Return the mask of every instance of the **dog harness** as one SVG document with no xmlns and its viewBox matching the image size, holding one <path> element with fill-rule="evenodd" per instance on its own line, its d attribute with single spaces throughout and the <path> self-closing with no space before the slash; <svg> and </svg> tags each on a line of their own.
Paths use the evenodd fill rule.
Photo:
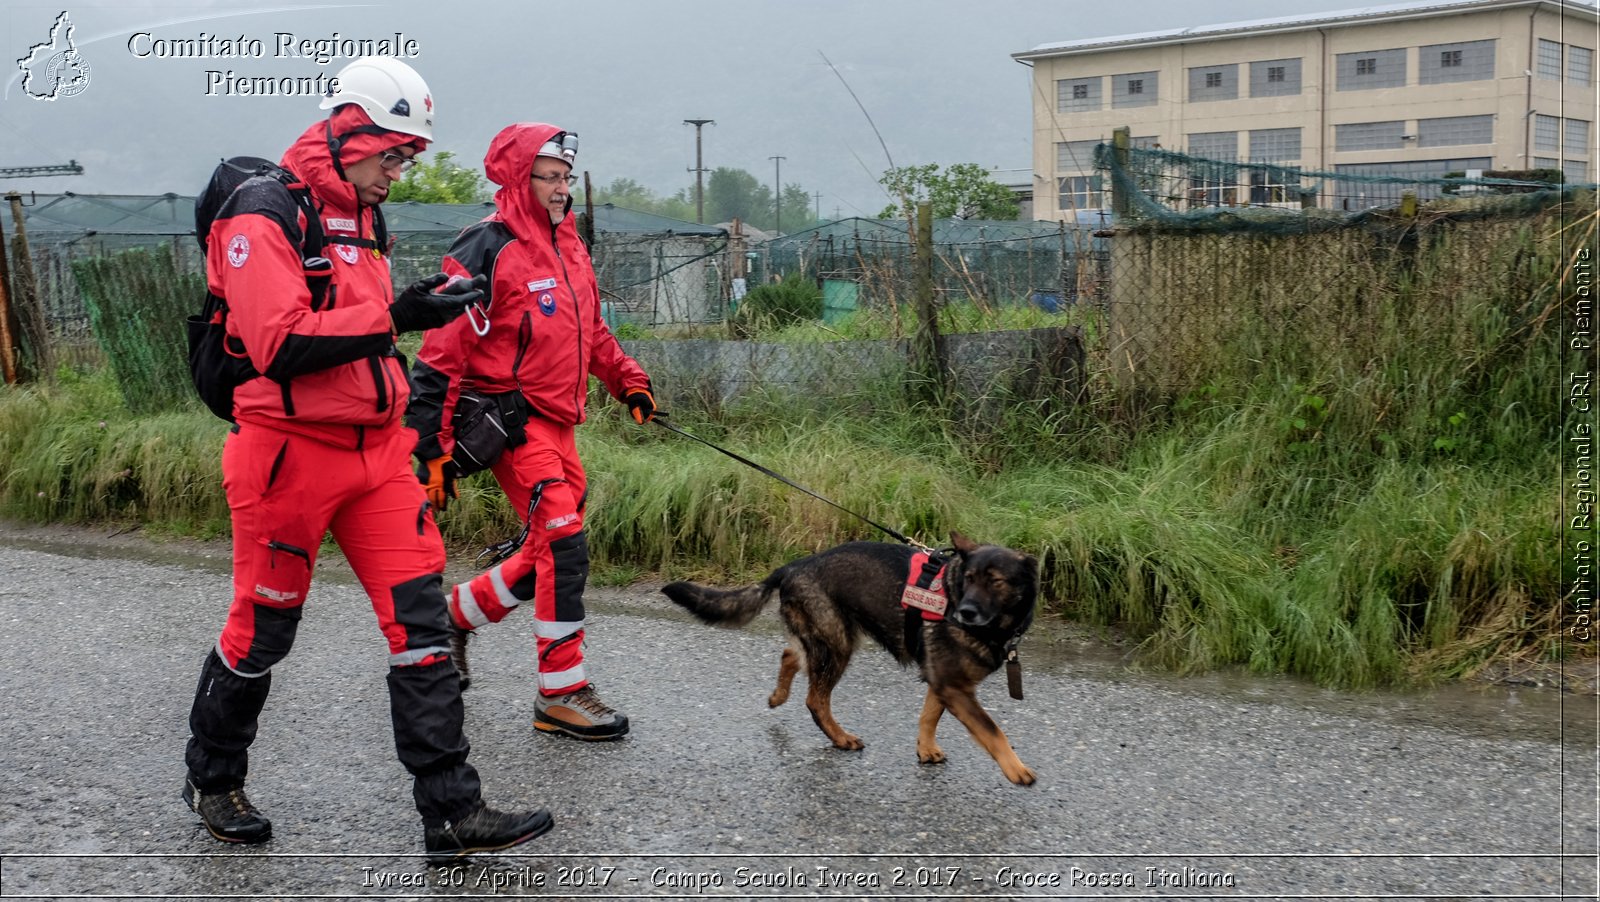
<svg viewBox="0 0 1600 902">
<path fill-rule="evenodd" d="M 911 556 L 907 579 L 900 602 L 905 614 L 905 635 L 906 647 L 914 657 L 920 657 L 922 646 L 922 622 L 944 620 L 949 601 L 944 581 L 948 558 L 945 554 L 917 551 Z M 1018 649 L 1021 637 L 1020 631 L 1009 638 L 1005 645 L 1008 692 L 1012 698 L 1022 700 L 1021 671 Z"/>
<path fill-rule="evenodd" d="M 903 590 L 901 604 L 907 611 L 908 627 L 915 626 L 915 620 L 943 620 L 949 602 L 944 586 L 944 575 L 948 561 L 945 556 L 918 551 L 912 555 L 906 585 Z"/>
</svg>

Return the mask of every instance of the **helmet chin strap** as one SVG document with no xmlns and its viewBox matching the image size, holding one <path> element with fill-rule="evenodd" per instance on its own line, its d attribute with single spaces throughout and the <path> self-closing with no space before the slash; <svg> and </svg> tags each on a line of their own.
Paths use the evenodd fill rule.
<svg viewBox="0 0 1600 902">
<path fill-rule="evenodd" d="M 336 172 L 340 179 L 348 182 L 349 180 L 340 159 L 340 151 L 343 141 L 343 137 L 336 137 L 332 131 L 331 116 L 325 123 L 327 142 L 331 158 Z"/>
<path fill-rule="evenodd" d="M 349 181 L 340 157 L 340 153 L 345 140 L 354 135 L 365 134 L 384 135 L 393 133 L 392 130 L 373 124 L 359 126 L 338 136 L 333 133 L 331 117 L 325 121 L 325 127 L 329 151 L 336 172 L 341 180 Z"/>
</svg>

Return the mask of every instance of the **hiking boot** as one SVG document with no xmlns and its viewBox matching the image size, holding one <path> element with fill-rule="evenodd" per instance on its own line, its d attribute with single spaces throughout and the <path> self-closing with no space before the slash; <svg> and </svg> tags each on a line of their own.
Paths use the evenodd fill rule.
<svg viewBox="0 0 1600 902">
<path fill-rule="evenodd" d="M 467 653 L 468 642 L 473 631 L 453 625 L 450 626 L 449 645 L 450 654 L 460 675 L 460 688 L 464 691 L 470 686 L 471 682 Z"/>
<path fill-rule="evenodd" d="M 548 733 L 563 733 L 583 740 L 602 741 L 620 739 L 629 731 L 628 719 L 598 699 L 593 683 L 564 695 L 551 697 L 541 694 L 536 698 L 534 727 Z"/>
<path fill-rule="evenodd" d="M 254 808 L 241 787 L 214 793 L 201 793 L 190 780 L 186 780 L 182 794 L 184 800 L 193 811 L 198 814 L 213 837 L 222 842 L 255 844 L 271 839 L 271 822 Z"/>
<path fill-rule="evenodd" d="M 501 850 L 521 844 L 550 830 L 554 821 L 547 810 L 541 809 L 530 812 L 501 812 L 481 802 L 468 814 L 453 822 L 445 822 L 442 826 L 425 828 L 425 849 L 429 862 L 445 862 L 468 854 Z"/>
</svg>

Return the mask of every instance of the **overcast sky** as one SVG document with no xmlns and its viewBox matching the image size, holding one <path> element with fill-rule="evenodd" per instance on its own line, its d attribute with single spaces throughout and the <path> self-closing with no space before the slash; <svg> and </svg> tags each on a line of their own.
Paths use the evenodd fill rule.
<svg viewBox="0 0 1600 902">
<path fill-rule="evenodd" d="M 705 167 L 742 167 L 770 185 L 779 154 L 782 181 L 819 193 L 823 215 L 874 215 L 887 201 L 875 180 L 888 166 L 884 149 L 845 84 L 857 94 L 897 165 L 972 162 L 993 169 L 1030 167 L 1030 70 L 1009 55 L 1049 42 L 1363 6 L 1350 0 L 1128 0 L 1106 4 L 1064 0 L 577 0 L 567 2 L 399 0 L 366 5 L 227 2 L 7 1 L 0 11 L 0 42 L 9 60 L 0 107 L 0 167 L 79 161 L 87 171 L 82 176 L 3 180 L 3 190 L 94 193 L 195 193 L 221 157 L 247 153 L 274 158 L 320 113 L 317 96 L 230 96 L 216 78 L 332 76 L 348 59 L 327 63 L 279 54 L 281 32 L 294 40 L 414 38 L 418 55 L 408 61 L 427 79 L 437 106 L 434 151 L 447 150 L 478 166 L 492 134 L 514 120 L 548 121 L 581 134 L 578 170 L 588 169 L 599 184 L 627 176 L 666 196 L 693 182 L 694 131 L 683 119 L 714 119 L 703 131 Z M 90 75 L 80 92 L 45 102 L 23 91 L 17 61 L 50 37 L 51 26 L 64 10 L 74 27 L 73 42 Z M 154 56 L 158 43 L 207 37 L 259 40 L 263 57 L 184 59 Z"/>
</svg>

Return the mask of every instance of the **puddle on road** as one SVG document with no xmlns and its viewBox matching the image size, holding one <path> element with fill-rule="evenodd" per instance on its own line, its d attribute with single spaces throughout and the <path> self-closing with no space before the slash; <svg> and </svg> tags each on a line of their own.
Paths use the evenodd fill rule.
<svg viewBox="0 0 1600 902">
<path fill-rule="evenodd" d="M 1556 742 L 1574 746 L 1600 746 L 1600 697 L 1562 692 L 1549 688 L 1463 683 L 1409 691 L 1348 692 L 1323 688 L 1295 678 L 1257 676 L 1236 669 L 1188 676 L 1137 666 L 1123 650 L 1106 643 L 1080 638 L 1070 630 L 1038 622 L 1021 647 L 1025 671 L 1146 687 L 1179 694 L 1248 704 L 1299 707 L 1311 712 L 1411 725 L 1424 725 L 1468 734 Z M 0 541 L 15 547 L 80 559 L 137 561 L 226 574 L 232 561 L 226 542 L 160 541 L 136 534 L 104 535 L 80 529 L 0 523 Z M 586 601 L 596 614 L 690 621 L 690 616 L 667 601 L 652 584 L 625 588 L 591 587 Z M 318 563 L 316 580 L 353 585 L 355 578 L 337 554 L 323 554 Z M 781 635 L 781 625 L 770 609 L 747 629 Z M 472 577 L 471 562 L 464 559 L 447 568 L 446 584 Z M 1584 663 L 1592 677 L 1596 664 Z"/>
</svg>

